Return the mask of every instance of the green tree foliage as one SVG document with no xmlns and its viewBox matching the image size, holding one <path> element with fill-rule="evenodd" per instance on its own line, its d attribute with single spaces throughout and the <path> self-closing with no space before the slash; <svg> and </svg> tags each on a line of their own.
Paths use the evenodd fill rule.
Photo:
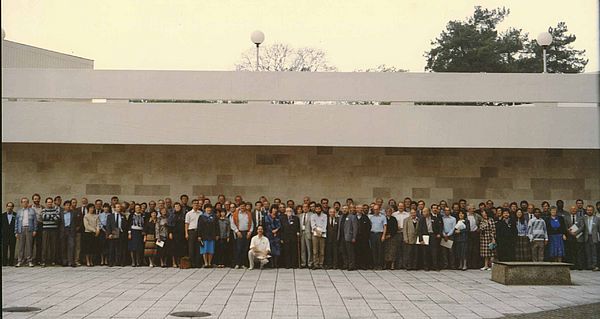
<svg viewBox="0 0 600 319">
<path fill-rule="evenodd" d="M 488 72 L 492 73 L 509 72 L 542 72 L 542 50 L 535 40 L 529 39 L 529 35 L 520 29 L 510 28 L 500 33 L 496 27 L 509 15 L 510 10 L 503 7 L 490 10 L 477 6 L 472 16 L 463 21 L 450 21 L 440 35 L 431 43 L 432 47 L 425 55 L 428 61 L 424 70 L 438 72 Z M 547 50 L 548 62 L 548 71 L 558 73 L 573 73 L 582 72 L 588 61 L 585 57 L 585 50 L 576 50 L 571 45 L 576 39 L 575 35 L 568 34 L 567 25 L 561 21 L 555 28 L 549 28 L 549 32 L 553 35 L 553 42 Z"/>
</svg>

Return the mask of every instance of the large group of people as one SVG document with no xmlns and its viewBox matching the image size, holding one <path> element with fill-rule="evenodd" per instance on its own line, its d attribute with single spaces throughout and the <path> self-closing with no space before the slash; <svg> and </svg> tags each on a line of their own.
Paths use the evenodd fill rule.
<svg viewBox="0 0 600 319">
<path fill-rule="evenodd" d="M 244 201 L 239 195 L 230 201 L 222 194 L 213 202 L 202 194 L 193 200 L 182 194 L 177 202 L 167 198 L 142 203 L 122 201 L 114 195 L 108 203 L 98 198 L 91 204 L 87 198 L 63 200 L 60 196 L 43 198 L 35 193 L 31 198 L 23 197 L 17 205 L 8 202 L 2 217 L 2 260 L 3 266 L 118 266 L 133 266 L 197 268 L 227 267 L 238 268 L 271 267 L 326 269 L 402 269 L 411 270 L 472 269 L 489 270 L 495 261 L 568 261 L 578 270 L 598 270 L 600 265 L 600 201 L 595 207 L 578 200 L 567 211 L 561 199 L 553 207 L 546 200 L 538 207 L 524 200 L 495 206 L 491 200 L 473 206 L 462 199 L 449 205 L 445 200 L 427 205 L 423 200 L 414 200 L 408 197 L 401 201 L 376 199 L 371 203 L 359 204 L 348 198 L 344 203 L 334 202 L 332 206 L 326 197 L 316 202 L 305 196 L 299 205 L 291 199 L 284 202 L 276 197 L 272 203 L 263 195 L 255 202 Z"/>
</svg>

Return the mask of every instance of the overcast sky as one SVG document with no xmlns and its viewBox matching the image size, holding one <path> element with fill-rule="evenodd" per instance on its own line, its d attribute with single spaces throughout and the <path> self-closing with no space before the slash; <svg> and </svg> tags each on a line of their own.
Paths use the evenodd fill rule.
<svg viewBox="0 0 600 319">
<path fill-rule="evenodd" d="M 501 29 L 511 26 L 520 28 L 534 38 L 541 32 L 561 21 L 566 22 L 570 32 L 576 34 L 575 48 L 586 50 L 589 61 L 585 72 L 598 71 L 598 0 L 565 1 L 561 0 L 452 1 L 448 0 L 219 0 L 162 1 L 152 0 L 88 0 L 2 0 L 2 26 L 9 40 L 93 59 L 96 69 L 166 69 L 189 70 L 233 70 L 243 51 L 253 47 L 249 39 L 251 31 L 259 29 L 266 33 L 265 45 L 280 42 L 296 47 L 309 46 L 320 48 L 328 54 L 330 63 L 338 67 L 340 71 L 351 71 L 385 64 L 422 73 L 425 65 L 424 52 L 430 48 L 430 42 L 442 31 L 449 20 L 462 19 L 472 14 L 475 4 L 490 8 L 505 6 L 511 10 L 511 15 L 501 24 Z"/>
</svg>

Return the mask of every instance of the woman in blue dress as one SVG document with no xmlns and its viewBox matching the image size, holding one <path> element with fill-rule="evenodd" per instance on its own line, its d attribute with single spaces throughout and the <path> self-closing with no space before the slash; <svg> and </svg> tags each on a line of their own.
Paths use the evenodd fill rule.
<svg viewBox="0 0 600 319">
<path fill-rule="evenodd" d="M 278 268 L 278 259 L 281 253 L 281 237 L 279 231 L 281 227 L 281 223 L 278 214 L 278 209 L 276 206 L 272 206 L 269 213 L 265 219 L 265 235 L 269 240 L 271 252 L 271 264 L 273 268 Z"/>
<path fill-rule="evenodd" d="M 549 256 L 552 261 L 561 262 L 565 254 L 564 245 L 564 240 L 566 240 L 566 236 L 567 230 L 565 222 L 562 216 L 557 216 L 557 208 L 553 206 L 550 210 L 550 216 L 546 220 L 546 226 L 548 234 L 549 240 L 549 246 L 548 250 Z"/>
<path fill-rule="evenodd" d="M 468 234 L 470 227 L 470 222 L 466 216 L 465 212 L 461 210 L 458 214 L 457 224 L 455 227 L 454 247 L 455 253 L 456 258 L 458 262 L 458 269 L 463 271 L 467 270 L 467 257 Z"/>
<path fill-rule="evenodd" d="M 141 265 L 142 260 L 144 252 L 144 236 L 143 232 L 144 226 L 144 220 L 141 205 L 137 204 L 136 203 L 133 216 L 130 216 L 131 221 L 130 228 L 128 236 L 128 249 L 131 255 L 132 267 L 136 267 Z"/>
</svg>

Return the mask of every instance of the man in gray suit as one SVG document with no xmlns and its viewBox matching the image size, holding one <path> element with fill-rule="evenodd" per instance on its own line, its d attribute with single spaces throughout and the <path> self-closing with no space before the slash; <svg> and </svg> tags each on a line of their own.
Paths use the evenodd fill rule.
<svg viewBox="0 0 600 319">
<path fill-rule="evenodd" d="M 351 271 L 356 269 L 355 262 L 355 248 L 356 238 L 358 231 L 358 221 L 355 215 L 349 212 L 349 207 L 345 204 L 342 208 L 342 214 L 340 217 L 337 237 L 342 257 L 343 263 L 342 269 L 346 269 Z"/>
<path fill-rule="evenodd" d="M 587 268 L 596 271 L 600 270 L 597 264 L 597 246 L 599 241 L 600 231 L 600 218 L 594 215 L 594 209 L 592 205 L 588 205 L 586 208 L 586 215 L 583 219 L 584 224 L 583 231 L 583 235 L 585 243 L 585 248 L 587 259 Z"/>
<path fill-rule="evenodd" d="M 304 203 L 302 207 L 302 213 L 298 216 L 300 223 L 300 229 L 301 251 L 301 261 L 300 268 L 313 268 L 312 243 L 312 227 L 311 218 L 313 213 L 309 209 L 309 204 Z"/>
<path fill-rule="evenodd" d="M 567 234 L 567 239 L 565 243 L 566 257 L 566 261 L 573 264 L 573 269 L 583 270 L 585 262 L 584 245 L 584 238 L 583 233 L 584 223 L 583 216 L 578 216 L 576 207 L 572 205 L 570 213 L 563 216 L 568 231 Z M 573 231 L 575 229 L 573 225 L 578 229 Z"/>
</svg>

